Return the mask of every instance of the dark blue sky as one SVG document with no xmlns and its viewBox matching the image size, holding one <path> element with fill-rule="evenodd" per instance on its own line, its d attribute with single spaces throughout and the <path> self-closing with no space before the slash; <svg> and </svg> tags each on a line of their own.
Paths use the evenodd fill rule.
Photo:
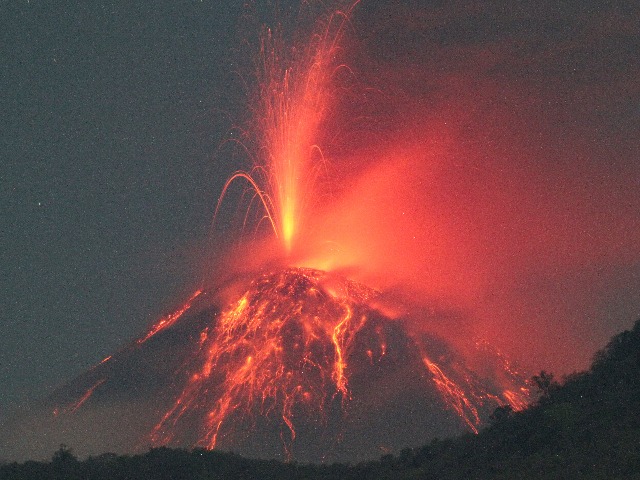
<svg viewBox="0 0 640 480">
<path fill-rule="evenodd" d="M 63 2 L 20 1 L 0 5 L 3 26 L 0 44 L 0 165 L 0 265 L 0 407 L 37 398 L 91 366 L 142 332 L 149 323 L 187 297 L 200 279 L 202 253 L 215 203 L 225 178 L 240 165 L 220 156 L 216 150 L 234 123 L 242 123 L 247 115 L 245 88 L 241 76 L 248 80 L 245 41 L 254 42 L 261 22 L 276 17 L 269 6 L 246 8 L 241 1 L 161 2 L 141 6 Z M 519 114 L 509 128 L 534 131 L 558 149 L 580 146 L 593 168 L 586 172 L 590 182 L 599 182 L 601 169 L 612 184 L 593 191 L 598 200 L 621 191 L 611 208 L 624 204 L 633 211 L 638 202 L 628 196 L 633 185 L 640 186 L 637 153 L 640 116 L 638 8 L 631 2 L 568 2 L 561 8 L 550 2 L 528 7 L 528 2 L 475 2 L 364 1 L 359 6 L 353 24 L 358 50 L 353 56 L 362 71 L 362 81 L 394 93 L 393 114 L 385 113 L 372 129 L 401 125 L 413 105 L 482 114 L 488 124 L 505 120 L 496 106 L 511 102 Z M 588 325 L 597 331 L 587 345 L 599 345 L 621 327 L 630 325 L 640 308 L 639 242 L 628 239 L 621 259 L 607 261 L 609 300 L 616 304 Z M 592 285 L 595 273 L 568 281 L 566 291 L 549 295 L 549 302 L 570 296 L 586 284 Z M 491 137 L 492 130 L 475 129 L 471 139 L 487 141 L 499 151 L 502 139 Z M 620 227 L 625 234 L 639 232 L 635 213 Z M 538 281 L 537 292 L 549 289 L 549 278 Z M 549 164 L 553 146 L 540 150 Z M 608 249 L 611 243 L 595 241 L 595 248 Z M 516 288 L 529 290 L 529 280 Z"/>
<path fill-rule="evenodd" d="M 189 2 L 179 7 L 170 2 L 158 5 L 89 5 L 82 2 L 24 2 L 3 3 L 2 62 L 1 178 L 2 332 L 0 343 L 0 405 L 43 394 L 140 333 L 153 318 L 180 298 L 198 280 L 192 279 L 194 255 L 201 245 L 224 177 L 235 167 L 213 159 L 215 150 L 230 125 L 229 112 L 238 107 L 240 91 L 234 65 L 234 44 L 242 11 L 240 2 Z"/>
</svg>

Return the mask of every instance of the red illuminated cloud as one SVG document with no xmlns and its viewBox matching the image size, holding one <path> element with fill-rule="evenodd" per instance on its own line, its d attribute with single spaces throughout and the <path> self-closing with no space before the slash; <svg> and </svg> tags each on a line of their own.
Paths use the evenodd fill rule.
<svg viewBox="0 0 640 480">
<path fill-rule="evenodd" d="M 370 115 L 350 115 L 347 107 L 340 118 L 347 127 L 339 140 L 352 151 L 334 155 L 335 183 L 349 186 L 333 188 L 335 201 L 318 213 L 305 260 L 319 267 L 345 269 L 373 286 L 411 291 L 425 303 L 440 302 L 467 314 L 477 334 L 495 339 L 503 349 L 538 368 L 551 368 L 559 372 L 585 367 L 594 350 L 615 332 L 630 325 L 640 308 L 640 163 L 636 155 L 640 148 L 640 73 L 633 49 L 633 35 L 638 26 L 614 8 L 593 13 L 577 4 L 544 9 L 539 5 L 517 9 L 505 3 L 477 7 L 467 3 L 417 10 L 403 2 L 388 7 L 361 9 L 360 23 L 364 39 L 352 67 L 369 86 Z"/>
</svg>

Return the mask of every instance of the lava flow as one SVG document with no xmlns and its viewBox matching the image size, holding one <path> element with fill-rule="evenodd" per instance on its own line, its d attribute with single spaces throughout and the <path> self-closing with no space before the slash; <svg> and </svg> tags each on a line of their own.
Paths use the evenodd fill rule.
<svg viewBox="0 0 640 480">
<path fill-rule="evenodd" d="M 465 357 L 444 338 L 411 325 L 414 321 L 402 316 L 392 318 L 384 313 L 382 293 L 332 273 L 306 268 L 287 268 L 261 274 L 248 283 L 233 284 L 237 297 L 229 303 L 225 288 L 201 293 L 169 316 L 171 323 L 157 322 L 145 335 L 87 372 L 52 397 L 55 420 L 78 425 L 72 428 L 81 432 L 85 421 L 95 422 L 96 411 L 107 430 L 124 415 L 134 415 L 141 424 L 132 424 L 125 436 L 137 439 L 129 448 L 145 448 L 148 444 L 227 449 L 250 456 L 293 458 L 303 461 L 342 461 L 371 458 L 383 449 L 394 451 L 438 437 L 469 431 L 477 432 L 497 406 L 508 405 L 518 411 L 530 400 L 524 377 L 483 341 L 466 345 L 483 358 L 481 370 L 471 368 Z"/>
<path fill-rule="evenodd" d="M 215 449 L 222 437 L 227 437 L 223 444 L 227 449 L 236 445 L 239 425 L 256 428 L 252 423 L 258 418 L 281 428 L 280 434 L 287 456 L 291 456 L 298 422 L 325 428 L 330 415 L 352 415 L 350 402 L 355 395 L 350 385 L 351 376 L 357 376 L 362 383 L 364 371 L 379 369 L 386 356 L 391 354 L 384 331 L 388 327 L 382 316 L 369 306 L 379 295 L 377 291 L 317 270 L 296 268 L 264 275 L 254 281 L 238 299 L 200 332 L 198 350 L 182 391 L 173 404 L 153 430 L 152 439 L 155 444 L 171 443 L 185 433 L 180 424 L 199 426 L 198 444 Z M 477 432 L 482 415 L 500 405 L 508 404 L 518 410 L 529 394 L 519 376 L 509 373 L 508 389 L 478 377 L 463 366 L 443 359 L 440 365 L 428 357 L 429 342 L 417 334 L 406 336 L 406 348 L 414 353 L 414 360 L 421 358 L 425 368 L 421 376 L 427 391 L 434 384 L 445 407 L 456 413 L 472 431 Z M 366 328 L 369 323 L 377 325 L 374 329 Z"/>
<path fill-rule="evenodd" d="M 347 359 L 355 337 L 366 321 L 363 307 L 374 292 L 347 281 L 348 297 L 332 295 L 319 287 L 323 272 L 306 269 L 298 269 L 261 277 L 226 311 L 222 313 L 215 324 L 204 329 L 200 336 L 199 368 L 191 374 L 184 390 L 154 430 L 153 438 L 156 443 L 168 442 L 176 424 L 183 415 L 200 411 L 205 420 L 200 443 L 209 448 L 215 448 L 220 433 L 233 427 L 233 418 L 251 414 L 255 408 L 261 416 L 273 416 L 282 420 L 288 431 L 285 446 L 296 438 L 294 422 L 301 406 L 307 415 L 321 416 L 332 399 L 339 395 L 344 400 L 348 399 Z"/>
</svg>

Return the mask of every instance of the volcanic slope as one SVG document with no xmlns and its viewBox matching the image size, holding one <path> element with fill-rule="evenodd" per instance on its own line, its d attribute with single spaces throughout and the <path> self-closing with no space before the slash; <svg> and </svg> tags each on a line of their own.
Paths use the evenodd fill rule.
<svg viewBox="0 0 640 480">
<path fill-rule="evenodd" d="M 201 447 L 232 451 L 246 456 L 317 462 L 363 460 L 466 431 L 476 432 L 498 406 L 508 405 L 517 410 L 525 406 L 529 394 L 522 377 L 513 372 L 506 360 L 480 344 L 476 346 L 493 367 L 473 372 L 452 345 L 436 335 L 410 329 L 403 318 L 391 319 L 376 308 L 381 297 L 378 292 L 360 284 L 319 270 L 291 268 L 258 275 L 252 280 L 214 291 L 196 291 L 183 307 L 156 322 L 147 333 L 57 391 L 38 410 L 27 415 L 32 421 L 21 421 L 8 445 L 26 457 L 38 458 L 56 449 L 61 442 L 73 446 L 78 455 L 146 450 L 150 446 Z"/>
</svg>

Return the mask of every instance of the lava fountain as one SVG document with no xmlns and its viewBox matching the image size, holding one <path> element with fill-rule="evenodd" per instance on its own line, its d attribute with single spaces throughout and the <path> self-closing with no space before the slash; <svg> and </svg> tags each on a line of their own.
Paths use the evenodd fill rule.
<svg viewBox="0 0 640 480">
<path fill-rule="evenodd" d="M 333 13 L 315 32 L 305 48 L 286 50 L 281 32 L 265 28 L 261 37 L 259 61 L 256 69 L 259 88 L 254 103 L 255 127 L 247 132 L 251 138 L 242 146 L 249 152 L 248 144 L 254 144 L 251 171 L 240 170 L 234 173 L 224 186 L 216 208 L 216 216 L 231 184 L 239 180 L 246 181 L 264 211 L 264 217 L 269 221 L 275 236 L 279 238 L 286 253 L 290 253 L 309 212 L 309 199 L 313 197 L 314 180 L 318 175 L 324 161 L 322 150 L 318 138 L 331 106 L 336 102 L 334 83 L 338 72 L 348 67 L 338 63 L 340 44 L 349 18 L 356 2 L 346 10 Z"/>
</svg>

